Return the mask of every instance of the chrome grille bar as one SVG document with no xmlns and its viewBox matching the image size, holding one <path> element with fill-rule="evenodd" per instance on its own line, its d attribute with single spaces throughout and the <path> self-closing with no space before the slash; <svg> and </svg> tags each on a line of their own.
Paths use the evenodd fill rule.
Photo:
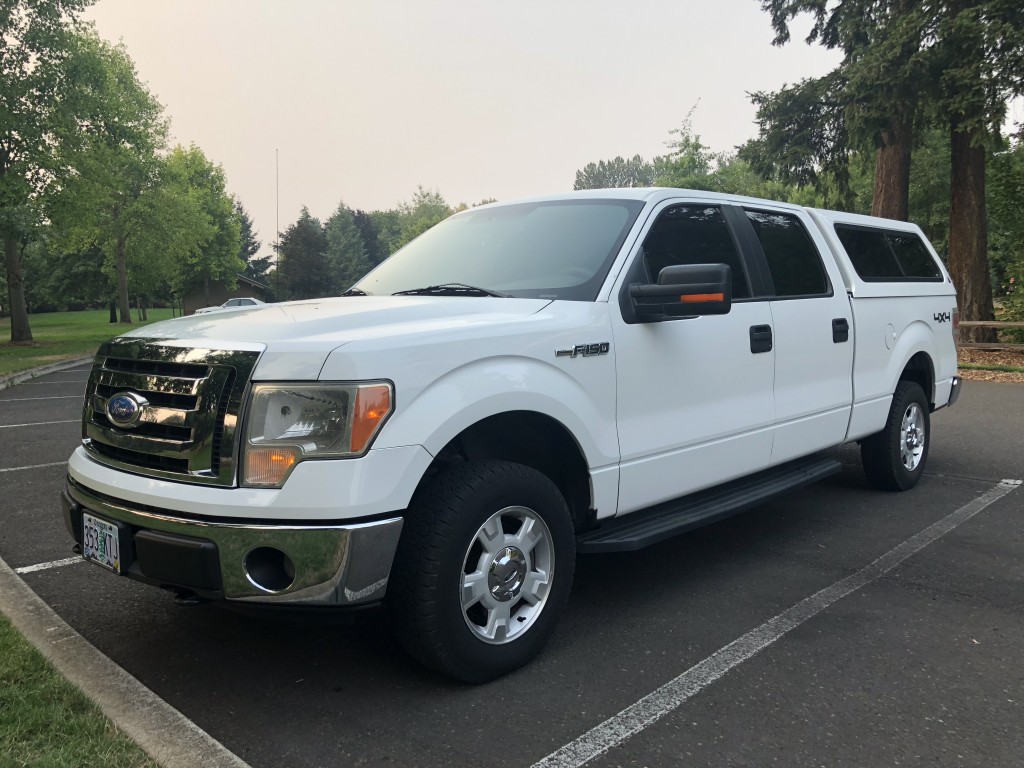
<svg viewBox="0 0 1024 768">
<path fill-rule="evenodd" d="M 261 352 L 182 348 L 148 340 L 116 339 L 100 348 L 89 379 L 83 417 L 83 444 L 96 461 L 134 473 L 194 483 L 228 485 L 234 483 L 239 416 L 251 375 Z M 141 404 L 141 410 L 131 426 L 121 426 L 106 414 L 107 401 L 118 394 L 131 394 Z"/>
</svg>

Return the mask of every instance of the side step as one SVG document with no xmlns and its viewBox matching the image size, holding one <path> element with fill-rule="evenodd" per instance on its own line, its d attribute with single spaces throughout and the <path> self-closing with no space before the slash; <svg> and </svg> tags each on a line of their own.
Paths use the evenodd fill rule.
<svg viewBox="0 0 1024 768">
<path fill-rule="evenodd" d="M 577 536 L 577 553 L 601 553 L 637 550 L 684 532 L 750 509 L 787 492 L 806 486 L 840 471 L 842 465 L 837 459 L 819 456 L 813 456 L 786 463 L 734 481 L 618 518 L 612 518 L 598 527 Z"/>
</svg>

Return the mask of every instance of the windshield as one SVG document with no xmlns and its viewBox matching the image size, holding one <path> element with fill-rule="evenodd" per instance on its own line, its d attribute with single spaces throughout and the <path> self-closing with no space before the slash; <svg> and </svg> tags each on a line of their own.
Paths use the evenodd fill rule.
<svg viewBox="0 0 1024 768">
<path fill-rule="evenodd" d="M 353 287 L 370 294 L 386 295 L 454 284 L 515 297 L 581 300 L 594 300 L 616 254 L 643 206 L 643 201 L 619 200 L 570 200 L 510 205 L 468 211 L 445 220 L 402 248 Z"/>
</svg>

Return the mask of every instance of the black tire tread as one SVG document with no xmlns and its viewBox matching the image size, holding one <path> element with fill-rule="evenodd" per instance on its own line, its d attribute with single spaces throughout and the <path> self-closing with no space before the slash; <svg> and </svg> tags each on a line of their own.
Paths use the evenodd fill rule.
<svg viewBox="0 0 1024 768">
<path fill-rule="evenodd" d="M 923 390 L 917 382 L 903 379 L 899 381 L 893 395 L 892 403 L 884 428 L 879 432 L 863 440 L 861 444 L 861 455 L 863 468 L 871 485 L 881 490 L 904 491 L 914 487 L 923 471 L 931 438 L 927 399 Z M 924 409 L 926 426 L 925 437 L 925 453 L 919 466 L 912 476 L 907 473 L 894 452 L 893 441 L 898 439 L 905 410 L 912 401 L 916 401 Z"/>
<path fill-rule="evenodd" d="M 437 580 L 442 565 L 444 545 L 456 535 L 455 524 L 458 517 L 476 494 L 500 481 L 545 482 L 562 499 L 557 487 L 545 476 L 530 467 L 506 461 L 484 460 L 457 464 L 441 470 L 421 485 L 411 501 L 389 580 L 386 602 L 394 633 L 405 649 L 421 663 L 443 674 L 469 682 L 484 682 L 497 676 L 471 668 L 453 654 L 444 634 L 435 592 L 429 586 Z M 562 564 L 570 580 L 573 569 Z M 563 510 L 567 520 L 569 513 L 563 502 Z M 548 607 L 560 610 L 560 605 Z"/>
</svg>

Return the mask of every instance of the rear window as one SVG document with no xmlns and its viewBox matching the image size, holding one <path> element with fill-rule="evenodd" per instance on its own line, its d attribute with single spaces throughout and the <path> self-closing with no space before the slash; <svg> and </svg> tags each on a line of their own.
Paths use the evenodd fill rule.
<svg viewBox="0 0 1024 768">
<path fill-rule="evenodd" d="M 914 233 L 889 231 L 848 225 L 836 225 L 835 230 L 859 276 L 866 281 L 943 281 L 942 273 L 919 236 Z"/>
<path fill-rule="evenodd" d="M 771 274 L 776 296 L 781 298 L 792 297 L 829 295 L 830 287 L 819 254 L 797 217 L 784 213 L 746 210 L 746 214 L 762 247 Z"/>
</svg>

